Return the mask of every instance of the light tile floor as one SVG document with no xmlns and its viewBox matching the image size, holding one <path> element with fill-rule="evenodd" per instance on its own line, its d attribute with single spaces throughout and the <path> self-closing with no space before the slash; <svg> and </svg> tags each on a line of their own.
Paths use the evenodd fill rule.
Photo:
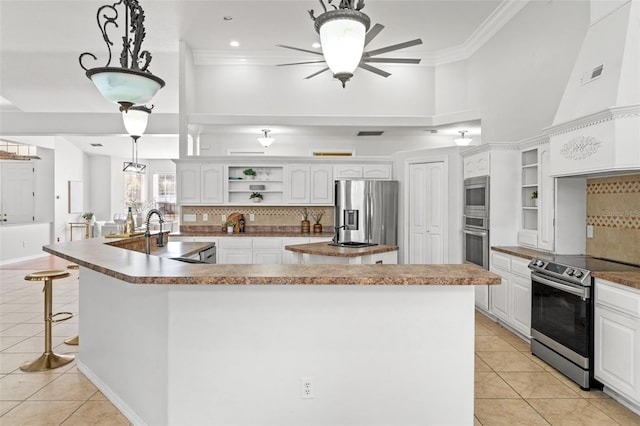
<svg viewBox="0 0 640 426">
<path fill-rule="evenodd" d="M 44 344 L 42 283 L 24 281 L 24 276 L 31 271 L 51 269 L 66 269 L 68 262 L 54 257 L 44 257 L 37 260 L 6 265 L 0 268 L 0 424 L 4 426 L 17 425 L 129 425 L 128 421 L 76 367 L 74 363 L 45 373 L 24 373 L 18 368 L 21 364 L 36 358 L 42 353 Z M 640 417 L 599 391 L 586 392 L 531 354 L 527 343 L 481 314 L 476 313 L 475 425 L 640 425 Z M 60 353 L 77 353 L 77 347 L 65 345 L 63 340 L 78 333 L 78 298 L 77 271 L 71 271 L 71 277 L 54 282 L 54 311 L 70 311 L 76 315 L 73 319 L 53 326 L 53 351 Z"/>
</svg>

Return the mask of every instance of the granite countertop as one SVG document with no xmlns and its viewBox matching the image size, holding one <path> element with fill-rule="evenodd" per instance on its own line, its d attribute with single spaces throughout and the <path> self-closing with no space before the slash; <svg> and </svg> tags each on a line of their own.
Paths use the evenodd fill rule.
<svg viewBox="0 0 640 426">
<path fill-rule="evenodd" d="M 633 271 L 617 272 L 619 271 L 592 271 L 592 277 L 604 279 L 615 283 L 634 288 L 640 289 L 640 267 L 637 272 Z M 550 259 L 554 254 L 549 252 L 516 246 L 494 246 L 490 248 L 495 251 L 530 260 L 534 258 Z"/>
<path fill-rule="evenodd" d="M 244 265 L 190 264 L 115 246 L 104 237 L 54 244 L 43 247 L 44 251 L 85 267 L 132 284 L 192 284 L 201 285 L 224 284 L 296 284 L 327 285 L 473 285 L 500 284 L 500 277 L 475 265 L 465 264 L 441 265 L 333 265 L 329 268 L 324 264 L 304 265 Z M 132 237 L 127 245 L 136 246 L 143 237 Z"/>
<path fill-rule="evenodd" d="M 332 239 L 334 235 L 334 232 L 311 233 L 302 233 L 299 231 L 253 231 L 242 233 L 234 233 L 230 234 L 226 232 L 218 231 L 208 231 L 204 232 L 200 231 L 196 232 L 188 232 L 172 233 L 173 236 L 186 236 L 209 237 L 268 237 L 281 238 L 298 237 L 305 238 L 316 237 Z"/>
<path fill-rule="evenodd" d="M 345 257 L 356 257 L 387 252 L 399 250 L 397 246 L 385 245 L 380 245 L 356 248 L 334 246 L 330 245 L 326 242 L 321 242 L 317 243 L 303 244 L 285 246 L 285 249 L 293 252 L 312 255 L 322 256 Z"/>
</svg>

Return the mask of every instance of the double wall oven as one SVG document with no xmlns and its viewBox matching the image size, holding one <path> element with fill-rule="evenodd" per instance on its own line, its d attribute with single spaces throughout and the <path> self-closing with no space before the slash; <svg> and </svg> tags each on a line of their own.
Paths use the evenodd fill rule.
<svg viewBox="0 0 640 426">
<path fill-rule="evenodd" d="M 464 181 L 464 208 L 463 249 L 463 259 L 464 263 L 470 263 L 478 265 L 489 270 L 489 176 L 483 176 L 466 179 Z"/>
</svg>

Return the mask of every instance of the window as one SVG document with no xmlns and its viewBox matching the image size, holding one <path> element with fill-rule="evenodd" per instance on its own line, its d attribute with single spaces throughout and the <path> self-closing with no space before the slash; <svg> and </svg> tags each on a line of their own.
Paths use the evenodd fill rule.
<svg viewBox="0 0 640 426">
<path fill-rule="evenodd" d="M 123 173 L 124 179 L 124 197 L 126 205 L 131 207 L 134 214 L 142 212 L 146 198 L 144 189 L 145 187 L 145 175 L 136 173 Z"/>
<path fill-rule="evenodd" d="M 176 173 L 155 173 L 153 176 L 153 195 L 156 206 L 163 214 L 166 221 L 176 221 Z"/>
</svg>

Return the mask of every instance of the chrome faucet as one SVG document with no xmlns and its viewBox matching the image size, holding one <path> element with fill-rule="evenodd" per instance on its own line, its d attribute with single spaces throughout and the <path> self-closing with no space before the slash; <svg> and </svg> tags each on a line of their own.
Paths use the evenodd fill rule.
<svg viewBox="0 0 640 426">
<path fill-rule="evenodd" d="M 346 225 L 342 225 L 334 228 L 334 235 L 332 241 L 333 244 L 339 244 L 339 230 L 342 229 L 346 229 L 347 227 Z"/>
<path fill-rule="evenodd" d="M 150 239 L 151 235 L 150 230 L 150 219 L 153 214 L 155 214 L 159 217 L 160 229 L 156 242 L 157 247 L 164 247 L 163 240 L 163 232 L 162 225 L 164 221 L 162 213 L 157 209 L 151 209 L 148 213 L 146 219 L 146 230 L 144 235 L 145 239 L 145 253 L 150 255 Z"/>
</svg>

